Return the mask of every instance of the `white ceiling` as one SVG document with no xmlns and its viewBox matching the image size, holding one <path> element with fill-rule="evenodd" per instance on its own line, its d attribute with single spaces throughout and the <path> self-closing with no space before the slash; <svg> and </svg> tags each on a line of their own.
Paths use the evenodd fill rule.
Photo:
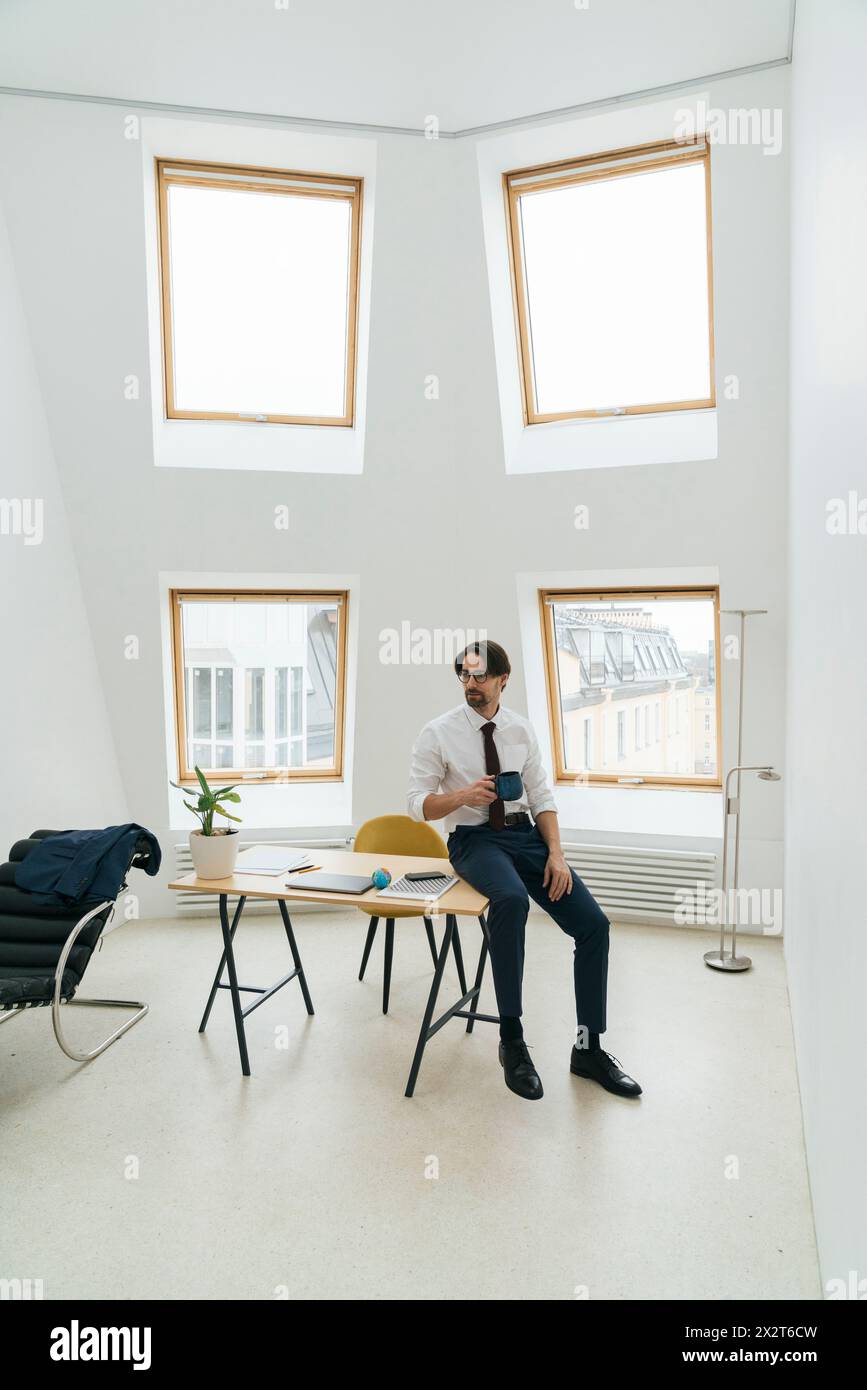
<svg viewBox="0 0 867 1390">
<path fill-rule="evenodd" d="M 787 57 L 791 0 L 586 0 L 519 0 L 0 0 L 0 86 L 344 122 L 420 128 L 428 115 L 437 115 L 443 131 L 456 131 L 567 107 Z"/>
</svg>

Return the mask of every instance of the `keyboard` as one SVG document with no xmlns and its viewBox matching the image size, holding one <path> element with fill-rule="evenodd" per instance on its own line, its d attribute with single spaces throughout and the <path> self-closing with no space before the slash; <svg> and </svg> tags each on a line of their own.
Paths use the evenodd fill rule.
<svg viewBox="0 0 867 1390">
<path fill-rule="evenodd" d="M 409 899 L 423 901 L 439 898 L 458 882 L 458 878 L 452 875 L 432 873 L 427 879 L 408 881 L 405 875 L 377 893 L 377 897 Z"/>
</svg>

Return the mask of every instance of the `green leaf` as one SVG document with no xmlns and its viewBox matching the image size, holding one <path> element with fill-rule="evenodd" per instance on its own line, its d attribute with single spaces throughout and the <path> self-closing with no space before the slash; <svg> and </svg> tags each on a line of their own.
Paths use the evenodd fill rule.
<svg viewBox="0 0 867 1390">
<path fill-rule="evenodd" d="M 215 811 L 222 816 L 238 823 L 241 823 L 242 818 L 232 815 L 220 806 L 215 806 Z"/>
<path fill-rule="evenodd" d="M 240 795 L 236 792 L 228 790 L 215 793 L 215 801 L 223 800 L 227 800 L 235 803 L 239 803 L 241 799 Z"/>
<path fill-rule="evenodd" d="M 197 764 L 194 768 L 195 773 L 198 779 L 203 791 L 207 796 L 211 796 L 211 790 L 208 783 Z"/>
<path fill-rule="evenodd" d="M 198 791 L 198 789 L 176 783 L 170 780 L 170 785 L 180 791 L 186 796 L 197 795 L 200 805 L 205 800 L 204 793 Z M 206 804 L 210 804 L 208 801 Z"/>
</svg>

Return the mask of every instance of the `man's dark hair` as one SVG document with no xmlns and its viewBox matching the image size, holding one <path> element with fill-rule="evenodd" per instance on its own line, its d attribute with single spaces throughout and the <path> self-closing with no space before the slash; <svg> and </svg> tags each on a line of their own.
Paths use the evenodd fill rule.
<svg viewBox="0 0 867 1390">
<path fill-rule="evenodd" d="M 511 674 L 511 667 L 508 655 L 503 647 L 496 642 L 484 640 L 469 643 L 455 659 L 455 672 L 459 675 L 467 653 L 473 652 L 481 656 L 484 661 L 487 672 L 498 677 L 506 676 Z"/>
</svg>

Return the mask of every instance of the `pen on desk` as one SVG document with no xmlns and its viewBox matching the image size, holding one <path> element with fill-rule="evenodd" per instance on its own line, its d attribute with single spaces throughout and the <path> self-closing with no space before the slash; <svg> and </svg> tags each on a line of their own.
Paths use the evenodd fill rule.
<svg viewBox="0 0 867 1390">
<path fill-rule="evenodd" d="M 319 870 L 321 870 L 321 866 L 312 865 L 295 871 L 297 873 L 304 873 Z"/>
</svg>

